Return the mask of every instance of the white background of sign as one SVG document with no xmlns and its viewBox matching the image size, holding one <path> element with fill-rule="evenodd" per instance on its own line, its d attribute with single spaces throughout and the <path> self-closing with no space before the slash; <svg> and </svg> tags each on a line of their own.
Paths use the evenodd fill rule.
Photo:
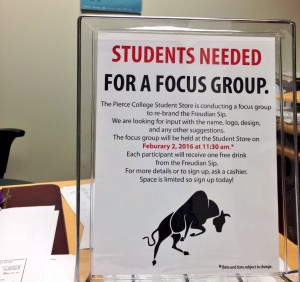
<svg viewBox="0 0 300 282">
<path fill-rule="evenodd" d="M 216 37 L 189 35 L 152 34 L 111 34 L 99 33 L 98 47 L 97 78 L 96 155 L 96 184 L 94 201 L 93 252 L 93 274 L 124 274 L 241 273 L 274 272 L 278 271 L 278 236 L 275 113 L 275 42 L 273 38 L 227 37 Z M 259 49 L 262 55 L 261 63 L 256 66 L 230 65 L 200 65 L 197 59 L 191 64 L 112 62 L 113 55 L 112 50 L 114 45 L 165 46 L 192 47 L 195 53 L 201 48 L 216 48 Z M 157 264 L 152 266 L 154 247 L 149 247 L 143 237 L 151 235 L 165 217 L 174 212 L 189 199 L 192 194 L 201 189 L 226 213 L 230 214 L 231 218 L 227 217 L 221 233 L 217 233 L 210 218 L 204 225 L 206 232 L 196 237 L 187 236 L 184 242 L 179 242 L 177 246 L 190 253 L 187 257 L 172 248 L 172 237 L 168 238 L 161 243 L 156 259 Z M 262 77 L 268 82 L 263 91 L 268 90 L 270 94 L 224 93 L 213 93 L 210 82 L 216 76 L 225 77 Z M 161 88 L 160 92 L 155 92 L 157 75 L 171 76 L 205 76 L 206 89 L 205 93 L 169 92 Z M 104 74 L 130 74 L 136 77 L 136 91 L 115 91 L 112 84 L 104 92 Z M 153 115 L 147 115 L 147 108 L 132 107 L 132 102 L 156 103 L 193 104 L 193 109 L 148 108 Z M 201 119 L 206 123 L 200 126 L 196 124 L 187 125 L 182 123 L 191 117 L 181 116 L 182 111 L 189 113 L 207 111 L 216 115 L 212 117 L 192 117 L 194 121 Z M 217 129 L 225 133 L 186 134 L 174 132 L 174 127 L 189 129 Z M 186 153 L 191 152 L 214 153 L 219 154 L 217 158 L 176 157 L 175 153 L 182 152 Z M 169 135 L 161 132 L 163 127 L 172 129 L 171 137 L 194 136 L 192 141 L 163 141 L 161 137 Z M 144 144 L 175 144 L 178 150 L 154 149 L 142 148 Z M 237 109 L 196 109 L 196 105 L 209 105 L 213 104 L 237 106 Z M 231 141 L 203 141 L 204 136 L 236 137 Z M 140 91 L 141 83 L 144 75 L 149 75 L 151 91 Z M 189 161 L 207 161 L 206 166 L 182 166 L 182 159 Z M 156 157 L 142 157 L 142 153 L 174 153 L 168 157 L 160 159 Z M 230 149 L 203 150 L 205 144 L 229 145 Z M 171 177 L 184 178 L 184 182 L 177 183 L 160 181 L 164 176 Z M 151 174 L 126 173 L 126 168 L 151 170 Z M 169 168 L 173 173 L 157 175 L 152 174 L 155 168 Z M 179 112 L 179 116 L 166 117 L 156 116 L 154 112 Z M 201 149 L 179 150 L 179 144 L 192 145 L 202 145 Z M 238 142 L 236 136 L 259 138 L 258 142 Z M 228 175 L 228 169 L 239 169 L 246 170 L 248 174 L 238 175 Z M 181 169 L 199 169 L 199 174 L 195 175 L 182 174 Z M 156 183 L 140 183 L 140 176 L 156 178 Z M 154 124 L 133 124 L 133 119 L 153 120 Z M 260 122 L 255 126 L 241 126 L 242 120 Z M 212 175 L 212 168 L 226 171 L 224 175 Z M 159 137 L 159 141 L 143 141 L 143 136 Z M 224 121 L 218 126 L 207 125 L 208 120 Z M 114 100 L 120 103 L 129 103 L 131 107 L 120 107 L 113 104 Z M 255 110 L 255 105 L 270 106 L 270 110 Z M 225 126 L 225 121 L 238 121 L 239 126 Z M 245 153 L 247 158 L 232 158 L 233 153 Z M 180 125 L 165 125 L 167 119 L 178 121 Z M 241 104 L 254 106 L 252 110 L 239 109 Z M 139 136 L 140 140 L 132 141 L 126 140 L 126 136 Z M 156 160 L 169 162 L 169 165 L 158 166 Z M 194 182 L 195 177 L 205 178 L 201 184 Z M 208 166 L 208 160 L 217 162 L 217 167 Z M 134 157 L 128 157 L 127 152 L 140 152 Z M 220 152 L 230 154 L 229 158 L 220 157 Z M 200 173 L 205 169 L 211 173 L 207 176 Z M 218 182 L 219 178 L 229 179 L 228 182 Z M 224 118 L 217 117 L 218 112 L 225 114 Z M 113 118 L 121 119 L 120 123 L 112 122 Z M 187 183 L 186 177 L 192 177 L 192 183 Z M 174 160 L 179 161 L 180 165 L 170 164 Z M 154 128 L 160 132 L 149 132 L 150 128 Z M 123 123 L 124 119 L 131 120 L 131 123 Z M 209 183 L 208 178 L 214 179 L 214 183 Z M 179 174 L 174 174 L 173 170 L 179 170 Z M 197 136 L 201 141 L 194 141 Z"/>
</svg>

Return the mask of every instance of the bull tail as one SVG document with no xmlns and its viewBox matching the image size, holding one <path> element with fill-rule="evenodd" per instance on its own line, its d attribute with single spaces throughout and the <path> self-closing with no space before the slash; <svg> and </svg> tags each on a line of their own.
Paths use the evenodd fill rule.
<svg viewBox="0 0 300 282">
<path fill-rule="evenodd" d="M 150 238 L 148 236 L 144 237 L 143 238 L 143 239 L 147 239 L 148 246 L 152 246 L 156 244 L 155 237 L 154 239 L 154 234 L 158 231 L 158 227 L 156 230 L 155 229 L 151 235 L 151 237 L 153 242 L 154 243 L 150 244 Z"/>
</svg>

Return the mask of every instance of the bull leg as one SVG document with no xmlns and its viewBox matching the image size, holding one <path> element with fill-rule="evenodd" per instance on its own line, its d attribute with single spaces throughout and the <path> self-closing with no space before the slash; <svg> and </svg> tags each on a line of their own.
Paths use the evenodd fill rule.
<svg viewBox="0 0 300 282">
<path fill-rule="evenodd" d="M 170 221 L 172 214 L 170 214 L 161 222 L 158 228 L 158 240 L 155 246 L 154 251 L 154 258 L 152 262 L 153 266 L 156 264 L 156 256 L 160 245 L 166 238 L 170 236 L 172 232 L 170 226 Z"/>
<path fill-rule="evenodd" d="M 187 218 L 186 214 L 185 217 L 185 232 L 184 237 L 181 237 L 180 241 L 184 241 L 185 240 L 189 230 L 192 225 L 193 222 L 191 218 Z"/>
<path fill-rule="evenodd" d="M 156 256 L 160 245 L 162 241 L 158 241 L 154 249 L 154 260 L 152 261 L 153 267 L 156 263 Z"/>
<path fill-rule="evenodd" d="M 177 243 L 178 243 L 181 237 L 182 236 L 178 233 L 174 234 L 170 236 L 173 238 L 173 243 L 172 248 L 181 252 L 185 255 L 189 255 L 190 254 L 186 251 L 184 251 L 180 249 L 177 247 Z"/>
<path fill-rule="evenodd" d="M 205 227 L 201 226 L 203 225 L 197 225 L 199 226 L 195 227 L 192 226 L 193 229 L 199 229 L 202 231 L 198 233 L 193 233 L 189 236 L 194 237 L 202 234 L 206 231 Z"/>
</svg>

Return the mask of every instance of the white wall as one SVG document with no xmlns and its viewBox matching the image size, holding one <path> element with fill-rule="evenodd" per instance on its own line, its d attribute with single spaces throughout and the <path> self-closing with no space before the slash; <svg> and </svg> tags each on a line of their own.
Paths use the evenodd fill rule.
<svg viewBox="0 0 300 282">
<path fill-rule="evenodd" d="M 76 41 L 77 19 L 80 13 L 80 5 L 79 0 L 53 0 L 49 1 L 35 0 L 1 0 L 0 5 L 0 127 L 16 127 L 26 129 L 25 137 L 16 139 L 13 145 L 6 178 L 14 178 L 32 181 L 45 181 L 74 179 L 75 175 L 76 114 Z M 143 0 L 143 15 L 148 16 L 205 17 L 240 18 L 272 18 L 293 19 L 300 24 L 300 0 L 248 0 Z M 298 58 L 298 72 L 300 69 L 300 63 Z"/>
</svg>

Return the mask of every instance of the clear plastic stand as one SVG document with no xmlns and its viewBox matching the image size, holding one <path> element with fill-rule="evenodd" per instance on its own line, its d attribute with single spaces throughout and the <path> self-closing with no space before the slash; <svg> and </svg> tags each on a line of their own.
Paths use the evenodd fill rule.
<svg viewBox="0 0 300 282">
<path fill-rule="evenodd" d="M 285 20 L 266 20 L 175 18 L 157 18 L 86 15 L 78 19 L 78 95 L 77 176 L 77 281 L 242 281 L 270 279 L 298 280 L 299 235 L 298 224 L 298 158 L 297 93 L 295 83 L 295 23 Z"/>
</svg>

